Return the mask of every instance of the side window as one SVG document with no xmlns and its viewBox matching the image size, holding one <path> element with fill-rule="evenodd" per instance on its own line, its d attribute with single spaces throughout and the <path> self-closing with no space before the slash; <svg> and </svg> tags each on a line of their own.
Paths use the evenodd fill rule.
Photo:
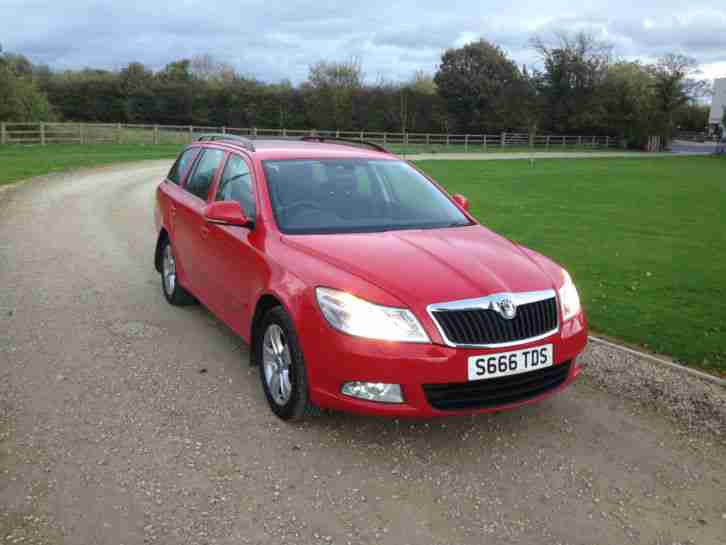
<svg viewBox="0 0 726 545">
<path fill-rule="evenodd" d="M 224 157 L 224 151 L 215 149 L 205 149 L 194 171 L 187 183 L 185 188 L 191 193 L 206 201 L 210 186 L 219 167 Z"/>
<path fill-rule="evenodd" d="M 194 160 L 199 152 L 199 148 L 190 148 L 182 153 L 171 169 L 167 177 L 174 184 L 179 185 L 186 175 Z"/>
<path fill-rule="evenodd" d="M 254 220 L 256 211 L 254 194 L 251 175 L 248 165 L 242 157 L 232 154 L 228 160 L 217 191 L 216 200 L 221 201 L 230 200 L 239 202 L 248 219 Z"/>
</svg>

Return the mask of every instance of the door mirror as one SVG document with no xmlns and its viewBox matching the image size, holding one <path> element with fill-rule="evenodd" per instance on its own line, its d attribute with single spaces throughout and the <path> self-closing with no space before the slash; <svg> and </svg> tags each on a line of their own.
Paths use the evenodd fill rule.
<svg viewBox="0 0 726 545">
<path fill-rule="evenodd" d="M 239 202 L 235 201 L 217 201 L 207 205 L 204 215 L 207 222 L 225 225 L 248 227 L 252 227 L 253 223 L 244 213 Z"/>
<path fill-rule="evenodd" d="M 460 194 L 454 194 L 453 196 L 453 200 L 462 208 L 467 211 L 469 211 L 469 203 L 468 199 L 464 196 Z"/>
</svg>

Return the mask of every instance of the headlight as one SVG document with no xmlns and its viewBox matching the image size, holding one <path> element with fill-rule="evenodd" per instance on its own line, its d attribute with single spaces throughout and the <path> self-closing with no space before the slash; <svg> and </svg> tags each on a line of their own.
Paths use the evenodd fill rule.
<svg viewBox="0 0 726 545">
<path fill-rule="evenodd" d="M 562 307 L 563 315 L 563 320 L 566 321 L 577 315 L 581 310 L 581 305 L 578 292 L 568 272 L 563 269 L 564 284 L 559 290 L 560 303 Z"/>
<path fill-rule="evenodd" d="M 412 312 L 406 309 L 386 307 L 373 304 L 342 291 L 319 287 L 316 291 L 317 301 L 327 321 L 335 328 L 350 335 L 383 340 L 425 343 L 430 341 L 428 336 Z"/>
</svg>

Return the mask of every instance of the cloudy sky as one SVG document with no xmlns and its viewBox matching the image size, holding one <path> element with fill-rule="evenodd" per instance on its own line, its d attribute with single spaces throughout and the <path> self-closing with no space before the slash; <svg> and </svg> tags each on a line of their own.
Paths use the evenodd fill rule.
<svg viewBox="0 0 726 545">
<path fill-rule="evenodd" d="M 306 78 L 308 65 L 319 60 L 344 60 L 353 56 L 360 58 L 367 79 L 407 80 L 417 70 L 435 71 L 442 50 L 481 37 L 501 45 L 516 62 L 531 64 L 537 62 L 527 42 L 534 33 L 547 37 L 559 30 L 573 31 L 584 29 L 615 44 L 615 52 L 622 58 L 652 60 L 664 52 L 677 51 L 696 57 L 706 78 L 726 77 L 726 1 L 722 0 L 579 0 L 518 0 L 514 2 L 483 0 L 373 0 L 338 2 L 327 0 L 179 0 L 167 3 L 156 0 L 0 0 L 0 42 L 5 50 L 22 53 L 39 63 L 46 63 L 57 69 L 86 67 L 119 68 L 138 60 L 156 69 L 175 59 L 207 53 L 234 66 L 243 74 L 271 82 L 286 78 L 298 83 Z"/>
</svg>

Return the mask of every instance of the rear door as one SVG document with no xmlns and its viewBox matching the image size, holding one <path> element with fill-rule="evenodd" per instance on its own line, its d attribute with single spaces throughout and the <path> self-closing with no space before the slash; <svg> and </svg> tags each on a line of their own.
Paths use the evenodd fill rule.
<svg viewBox="0 0 726 545">
<path fill-rule="evenodd" d="M 204 209 L 207 203 L 210 190 L 226 155 L 222 149 L 204 148 L 196 162 L 193 171 L 185 183 L 183 193 L 177 201 L 176 216 L 174 223 L 174 241 L 177 261 L 181 263 L 185 278 L 185 286 L 197 297 L 206 302 L 209 293 L 208 280 L 205 276 L 204 249 L 209 233 L 209 229 L 204 217 Z"/>
<path fill-rule="evenodd" d="M 182 198 L 184 190 L 181 187 L 200 150 L 197 146 L 185 150 L 179 157 L 172 167 L 163 183 L 158 186 L 157 193 L 157 204 L 155 212 L 155 219 L 158 230 L 164 227 L 173 239 L 173 230 L 176 212 L 176 203 L 181 196 Z"/>
</svg>

